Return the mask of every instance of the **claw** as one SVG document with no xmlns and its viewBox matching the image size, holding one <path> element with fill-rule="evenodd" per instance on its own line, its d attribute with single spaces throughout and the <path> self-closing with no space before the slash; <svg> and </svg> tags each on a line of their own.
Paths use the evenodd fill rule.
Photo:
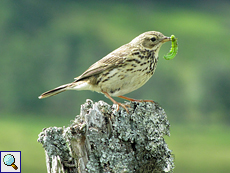
<svg viewBox="0 0 230 173">
<path fill-rule="evenodd" d="M 130 105 L 126 105 L 118 102 L 113 99 L 107 92 L 103 92 L 107 98 L 108 97 L 114 104 L 117 104 L 117 112 L 119 110 L 119 106 L 123 107 L 126 111 L 128 113 L 129 113 L 128 109 L 126 108 L 131 106 Z"/>
<path fill-rule="evenodd" d="M 128 114 L 129 112 L 127 108 L 128 106 L 130 109 L 130 105 L 126 105 L 118 102 L 114 103 L 118 105 L 117 108 L 117 112 L 119 110 L 119 106 L 121 106 L 125 109 Z"/>
</svg>

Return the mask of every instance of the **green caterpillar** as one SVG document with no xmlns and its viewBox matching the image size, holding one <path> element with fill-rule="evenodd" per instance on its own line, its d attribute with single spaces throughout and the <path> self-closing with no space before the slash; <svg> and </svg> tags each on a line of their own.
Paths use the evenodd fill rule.
<svg viewBox="0 0 230 173">
<path fill-rule="evenodd" d="M 176 55 L 178 51 L 178 47 L 177 38 L 173 35 L 171 35 L 171 41 L 172 43 L 171 48 L 167 55 L 164 55 L 164 57 L 166 60 L 170 60 L 173 59 Z"/>
</svg>

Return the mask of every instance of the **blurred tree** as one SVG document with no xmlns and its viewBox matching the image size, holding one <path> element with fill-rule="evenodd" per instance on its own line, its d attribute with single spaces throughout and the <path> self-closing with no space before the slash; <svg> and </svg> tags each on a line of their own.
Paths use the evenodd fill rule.
<svg viewBox="0 0 230 173">
<path fill-rule="evenodd" d="M 75 114 L 79 110 L 79 106 L 87 97 L 96 101 L 101 99 L 106 100 L 103 95 L 87 91 L 77 92 L 72 91 L 43 101 L 36 99 L 42 92 L 72 81 L 92 64 L 116 48 L 128 42 L 140 33 L 150 30 L 158 30 L 169 36 L 173 34 L 179 38 L 179 53 L 173 61 L 164 61 L 161 57 L 169 51 L 170 45 L 163 46 L 160 55 L 160 60 L 154 77 L 144 86 L 136 92 L 131 93 L 129 97 L 152 99 L 161 103 L 173 115 L 172 119 L 179 121 L 205 121 L 210 117 L 208 116 L 212 111 L 222 121 L 226 120 L 230 121 L 229 111 L 230 98 L 228 93 L 230 80 L 227 75 L 230 71 L 228 66 L 230 50 L 228 41 L 230 37 L 229 31 L 230 25 L 229 21 L 226 17 L 229 13 L 230 2 L 218 1 L 218 7 L 215 3 L 205 4 L 200 1 L 176 2 L 166 1 L 162 2 L 142 1 L 133 1 L 132 3 L 120 1 L 98 2 L 93 1 L 87 2 L 70 0 L 66 1 L 59 0 L 54 2 L 50 0 L 44 1 L 7 1 L 0 1 L 0 39 L 0 71 L 1 75 L 0 82 L 1 87 L 0 112 L 17 113 L 50 113 L 59 115 L 66 114 Z M 152 90 L 152 95 L 147 94 L 146 90 Z M 212 8 L 216 9 L 215 14 Z"/>
</svg>

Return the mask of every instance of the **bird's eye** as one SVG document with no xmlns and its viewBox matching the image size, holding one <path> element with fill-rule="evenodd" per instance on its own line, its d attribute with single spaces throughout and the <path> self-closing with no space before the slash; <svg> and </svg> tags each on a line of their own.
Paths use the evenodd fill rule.
<svg viewBox="0 0 230 173">
<path fill-rule="evenodd" d="M 156 41 L 156 37 L 152 37 L 150 40 L 153 42 Z"/>
</svg>

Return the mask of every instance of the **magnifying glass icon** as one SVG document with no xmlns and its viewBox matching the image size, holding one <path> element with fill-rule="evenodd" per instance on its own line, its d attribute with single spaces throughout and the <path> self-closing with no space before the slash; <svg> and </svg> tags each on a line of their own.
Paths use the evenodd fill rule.
<svg viewBox="0 0 230 173">
<path fill-rule="evenodd" d="M 8 154 L 4 156 L 3 160 L 4 164 L 8 166 L 12 166 L 16 171 L 18 168 L 14 163 L 15 163 L 15 159 L 13 155 L 9 154 Z"/>
</svg>

